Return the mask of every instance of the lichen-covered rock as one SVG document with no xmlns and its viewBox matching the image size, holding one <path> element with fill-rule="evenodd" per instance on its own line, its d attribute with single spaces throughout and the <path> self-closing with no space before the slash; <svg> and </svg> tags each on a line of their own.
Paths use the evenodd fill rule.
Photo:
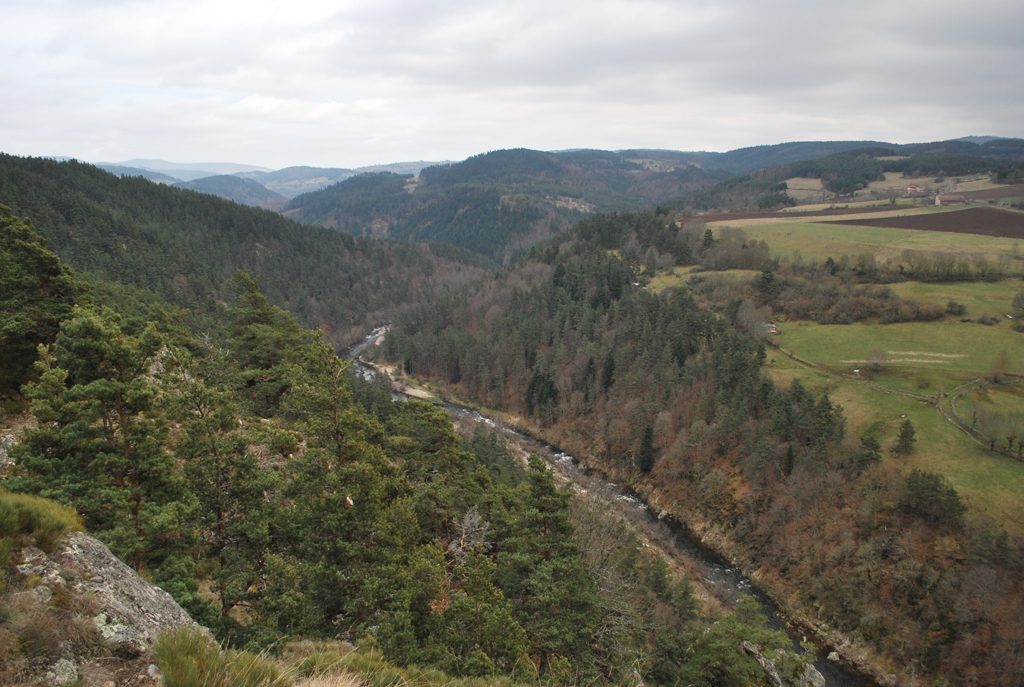
<svg viewBox="0 0 1024 687">
<path fill-rule="evenodd" d="M 16 437 L 10 434 L 0 436 L 0 472 L 13 464 L 13 460 L 9 456 L 9 450 L 18 444 Z"/>
<path fill-rule="evenodd" d="M 60 659 L 48 670 L 45 676 L 45 680 L 47 684 L 56 685 L 62 685 L 74 682 L 78 679 L 78 669 L 76 664 L 72 661 L 68 659 Z"/>
<path fill-rule="evenodd" d="M 803 673 L 800 678 L 800 687 L 826 687 L 826 682 L 824 676 L 812 665 L 807 665 Z"/>
<path fill-rule="evenodd" d="M 16 570 L 32 582 L 33 588 L 30 593 L 40 597 L 41 602 L 58 590 L 91 593 L 101 611 L 91 619 L 107 645 L 121 654 L 140 655 L 149 649 L 162 631 L 185 626 L 199 627 L 168 593 L 148 583 L 132 569 L 116 558 L 104 544 L 83 533 L 71 534 L 61 548 L 51 556 L 34 547 L 26 547 L 22 553 L 22 561 Z"/>
</svg>

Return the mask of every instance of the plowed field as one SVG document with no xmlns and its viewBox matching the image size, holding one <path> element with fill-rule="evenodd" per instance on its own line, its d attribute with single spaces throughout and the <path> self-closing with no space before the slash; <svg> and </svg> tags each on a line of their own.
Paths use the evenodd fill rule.
<svg viewBox="0 0 1024 687">
<path fill-rule="evenodd" d="M 955 191 L 954 193 L 969 199 L 990 199 L 1011 198 L 1024 196 L 1024 184 L 1013 185 L 987 189 L 976 191 L 961 192 Z"/>
<path fill-rule="evenodd" d="M 1024 214 L 983 207 L 946 212 L 870 219 L 847 220 L 828 222 L 832 225 L 843 225 L 894 228 L 981 235 L 999 237 L 1024 239 Z"/>
</svg>

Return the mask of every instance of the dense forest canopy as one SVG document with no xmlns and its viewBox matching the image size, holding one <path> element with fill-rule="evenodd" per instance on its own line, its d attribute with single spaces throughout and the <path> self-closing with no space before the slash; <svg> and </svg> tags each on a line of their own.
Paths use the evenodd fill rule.
<svg viewBox="0 0 1024 687">
<path fill-rule="evenodd" d="M 253 274 L 237 272 L 225 326 L 207 333 L 161 320 L 140 321 L 85 302 L 71 305 L 75 279 L 24 220 L 5 213 L 0 230 L 0 265 L 29 251 L 40 258 L 26 267 L 55 285 L 39 298 L 32 278 L 3 282 L 4 313 L 39 312 L 60 324 L 38 332 L 38 360 L 23 389 L 37 422 L 11 452 L 17 464 L 3 478 L 4 489 L 46 497 L 75 508 L 87 529 L 107 543 L 115 553 L 173 596 L 199 621 L 232 646 L 259 649 L 297 638 L 343 638 L 377 646 L 392 663 L 424 665 L 460 676 L 499 676 L 526 684 L 619 684 L 637 675 L 649 684 L 760 685 L 765 671 L 740 645 L 746 639 L 772 659 L 789 684 L 798 684 L 810 653 L 797 658 L 786 634 L 766 629 L 752 599 L 741 599 L 736 612 L 721 620 L 698 613 L 688 585 L 599 502 L 575 498 L 570 488 L 558 486 L 540 457 L 520 465 L 499 436 L 481 425 L 469 439 L 457 436 L 445 411 L 420 401 L 392 403 L 389 379 L 356 376 L 317 332 L 302 329 L 290 313 L 270 303 Z M 31 665 L 33 645 L 0 623 L 5 658 L 0 676 L 20 680 Z"/>
<path fill-rule="evenodd" d="M 32 221 L 37 232 L 49 240 L 48 247 L 82 273 L 150 291 L 167 302 L 203 314 L 216 314 L 233 295 L 232 277 L 238 269 L 246 269 L 262 277 L 261 287 L 271 301 L 291 311 L 303 325 L 321 327 L 333 342 L 347 343 L 390 316 L 396 309 L 412 303 L 429 301 L 447 290 L 479 277 L 490 266 L 486 260 L 454 247 L 373 241 L 328 229 L 300 225 L 271 212 L 227 202 L 213 196 L 161 186 L 138 177 L 118 177 L 86 164 L 2 155 L 0 159 L 0 202 Z"/>
</svg>

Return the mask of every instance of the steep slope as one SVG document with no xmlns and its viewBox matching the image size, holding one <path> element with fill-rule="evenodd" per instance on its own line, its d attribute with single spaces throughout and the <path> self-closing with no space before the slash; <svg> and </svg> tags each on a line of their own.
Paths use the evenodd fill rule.
<svg viewBox="0 0 1024 687">
<path fill-rule="evenodd" d="M 654 293 L 639 287 L 653 263 L 680 266 L 708 260 L 726 239 L 678 225 L 672 212 L 596 215 L 534 250 L 518 266 L 428 307 L 409 310 L 397 318 L 383 345 L 388 361 L 454 395 L 492 409 L 577 457 L 587 466 L 640 493 L 665 516 L 676 516 L 704 541 L 753 576 L 811 636 L 855 663 L 895 674 L 881 684 L 1023 684 L 1024 668 L 1015 657 L 1024 637 L 1018 618 L 1024 607 L 1024 542 L 974 512 L 942 475 L 909 469 L 904 461 L 887 459 L 868 438 L 846 437 L 846 419 L 827 393 L 813 394 L 797 380 L 784 389 L 761 372 L 768 356 L 764 346 L 740 330 L 764 336 L 764 319 L 747 319 L 763 302 L 735 298 L 720 317 L 699 306 L 684 287 Z M 759 283 L 770 293 L 773 273 L 767 270 Z"/>
<path fill-rule="evenodd" d="M 360 239 L 328 229 L 300 225 L 269 211 L 242 206 L 205 194 L 158 185 L 137 177 L 120 178 L 86 164 L 0 155 L 0 203 L 33 221 L 38 232 L 49 239 L 49 247 L 77 270 L 151 291 L 170 302 L 206 314 L 216 314 L 231 297 L 234 271 L 244 268 L 262 278 L 262 287 L 272 301 L 294 312 L 305 326 L 321 326 L 335 342 L 344 343 L 389 317 L 394 310 L 414 302 L 426 302 L 483 274 L 488 262 L 450 247 L 431 247 Z"/>
<path fill-rule="evenodd" d="M 81 518 L 71 509 L 36 497 L 9 493 L 0 487 L 0 622 L 0 681 L 4 684 L 103 684 L 109 681 L 123 685 L 145 673 L 151 661 L 150 652 L 160 632 L 182 628 L 201 629 L 167 592 L 152 585 L 114 556 L 106 545 L 81 531 Z"/>
<path fill-rule="evenodd" d="M 327 640 L 360 640 L 378 676 L 383 657 L 441 685 L 437 670 L 473 679 L 458 684 L 622 684 L 628 680 L 654 685 L 702 684 L 726 673 L 736 685 L 760 684 L 763 655 L 796 687 L 811 656 L 795 656 L 787 634 L 767 627 L 754 599 L 741 595 L 732 614 L 700 612 L 686 581 L 600 501 L 578 502 L 571 487 L 558 485 L 543 459 L 531 455 L 525 470 L 500 437 L 482 426 L 466 441 L 456 434 L 446 410 L 419 401 L 393 403 L 388 379 L 358 376 L 320 337 L 299 328 L 288 313 L 268 303 L 251 277 L 239 273 L 227 327 L 213 331 L 182 328 L 168 318 L 130 324 L 113 312 L 79 307 L 63 322 L 57 339 L 40 349 L 39 377 L 23 389 L 38 422 L 24 424 L 0 493 L 0 585 L 15 592 L 0 601 L 0 682 L 19 684 L 32 668 L 50 669 L 49 682 L 137 686 L 157 677 L 145 656 L 153 633 L 167 626 L 191 624 L 163 593 L 138 582 L 143 572 L 229 646 L 269 649 L 302 638 L 304 656 Z M 194 628 L 187 643 L 161 636 L 155 653 L 168 685 L 210 684 L 219 656 L 238 669 L 216 684 L 283 686 L 248 656 L 210 646 Z M 86 662 L 137 656 L 132 674 L 110 675 Z M 74 534 L 66 551 L 56 546 L 65 531 L 87 528 L 135 573 L 92 540 Z M 319 673 L 333 661 L 327 658 L 303 664 L 301 674 Z"/>
</svg>

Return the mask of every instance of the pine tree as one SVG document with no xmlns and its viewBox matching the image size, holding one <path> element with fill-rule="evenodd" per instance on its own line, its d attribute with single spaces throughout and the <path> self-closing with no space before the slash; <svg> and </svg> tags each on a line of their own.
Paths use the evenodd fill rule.
<svg viewBox="0 0 1024 687">
<path fill-rule="evenodd" d="M 39 422 L 38 428 L 27 432 L 15 455 L 27 474 L 11 482 L 11 490 L 28 491 L 75 507 L 85 519 L 87 527 L 140 570 L 172 553 L 180 539 L 180 522 L 191 506 L 183 483 L 162 443 L 167 439 L 167 424 L 155 411 L 156 384 L 151 375 L 161 363 L 159 356 L 164 340 L 151 324 L 136 337 L 122 333 L 118 315 L 106 309 L 101 313 L 76 307 L 52 346 L 41 349 L 40 381 L 26 386 L 25 393 L 32 401 L 32 410 Z"/>
<path fill-rule="evenodd" d="M 596 591 L 573 538 L 574 527 L 569 519 L 568 512 L 571 491 L 557 487 L 542 458 L 531 454 L 528 486 L 522 508 L 513 520 L 511 534 L 499 551 L 497 580 L 504 594 L 514 605 L 516 619 L 525 630 L 534 647 L 531 654 L 543 674 L 552 671 L 558 658 L 568 660 L 576 671 L 587 671 L 591 663 L 590 647 L 596 623 Z"/>
<path fill-rule="evenodd" d="M 935 473 L 914 469 L 907 478 L 898 508 L 907 513 L 922 518 L 931 525 L 946 528 L 959 526 L 966 509 L 957 491 L 946 478 Z"/>
<path fill-rule="evenodd" d="M 237 299 L 235 306 L 229 310 L 232 361 L 237 368 L 240 387 L 240 400 L 253 412 L 263 417 L 270 417 L 275 413 L 281 398 L 288 388 L 287 369 L 301 349 L 303 332 L 290 313 L 271 305 L 259 289 L 259 278 L 240 270 L 235 276 Z"/>
<path fill-rule="evenodd" d="M 788 476 L 792 474 L 795 464 L 795 454 L 792 442 L 788 444 L 787 450 L 782 469 L 784 475 Z"/>
<path fill-rule="evenodd" d="M 916 442 L 915 431 L 909 419 L 907 419 L 901 426 L 899 435 L 896 446 L 896 455 L 908 454 L 913 451 L 913 446 Z"/>
<path fill-rule="evenodd" d="M 9 208 L 0 204 L 0 348 L 4 352 L 0 359 L 0 394 L 10 394 L 30 379 L 38 345 L 52 343 L 58 333 L 60 322 L 70 316 L 73 306 L 85 291 L 85 287 L 75 281 L 72 270 L 60 262 L 56 254 L 47 249 L 47 240 L 35 233 L 31 222 L 13 216 Z"/>
<path fill-rule="evenodd" d="M 601 379 L 602 387 L 606 393 L 608 392 L 615 382 L 615 359 L 613 349 L 609 348 L 606 358 L 602 367 L 602 375 Z"/>
<path fill-rule="evenodd" d="M 644 473 L 650 473 L 653 468 L 655 460 L 654 435 L 653 425 L 648 424 L 645 429 L 644 434 L 642 438 L 638 455 L 638 467 Z"/>
<path fill-rule="evenodd" d="M 213 626 L 225 640 L 231 639 L 235 624 L 232 612 L 238 605 L 257 606 L 273 524 L 278 516 L 276 493 L 280 485 L 279 473 L 268 464 L 261 464 L 261 458 L 270 459 L 271 449 L 260 424 L 254 432 L 244 423 L 228 389 L 208 385 L 201 375 L 201 367 L 183 351 L 172 348 L 167 355 L 175 362 L 165 381 L 164 406 L 182 424 L 173 448 L 196 500 L 194 519 L 203 558 L 210 562 L 210 574 L 220 611 Z M 204 367 L 220 367 L 225 364 L 218 351 L 210 351 Z"/>
<path fill-rule="evenodd" d="M 881 462 L 882 458 L 881 453 L 881 444 L 876 438 L 870 435 L 864 435 L 861 439 L 860 445 L 861 451 L 859 458 L 860 467 L 862 468 L 867 465 L 873 463 Z"/>
</svg>

